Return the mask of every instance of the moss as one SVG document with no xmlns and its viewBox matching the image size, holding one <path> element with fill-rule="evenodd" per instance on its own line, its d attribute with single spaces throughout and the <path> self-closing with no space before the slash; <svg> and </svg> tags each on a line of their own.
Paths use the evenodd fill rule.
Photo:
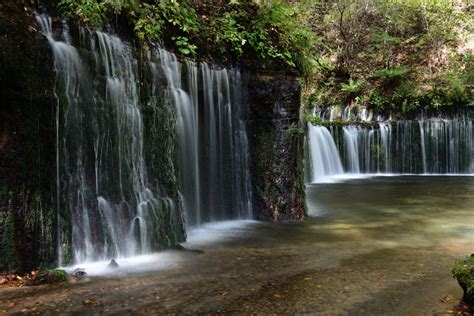
<svg viewBox="0 0 474 316">
<path fill-rule="evenodd" d="M 56 283 L 64 282 L 67 281 L 67 273 L 63 270 L 59 269 L 55 269 L 53 270 L 40 270 L 36 278 L 28 283 L 28 285 L 33 286 L 45 284 Z"/>
<path fill-rule="evenodd" d="M 463 260 L 460 260 L 456 262 L 452 271 L 453 277 L 457 279 L 460 285 L 464 291 L 464 295 L 463 300 L 467 303 L 474 304 L 474 253 L 470 256 Z"/>
<path fill-rule="evenodd" d="M 17 264 L 15 246 L 15 228 L 13 220 L 13 216 L 11 212 L 7 212 L 3 217 L 1 221 L 3 224 L 3 237 L 1 241 L 0 248 L 2 254 L 0 257 L 0 270 L 12 270 L 16 268 Z"/>
<path fill-rule="evenodd" d="M 304 134 L 302 135 L 298 135 L 298 145 L 296 163 L 297 161 L 296 172 L 297 172 L 294 190 L 299 198 L 303 201 L 301 203 L 303 206 L 303 213 L 304 217 L 308 217 L 308 209 L 306 195 L 306 191 L 304 177 L 304 157 L 305 153 L 304 146 Z"/>
<path fill-rule="evenodd" d="M 0 185 L 0 203 L 6 203 L 8 198 L 8 190 L 6 186 L 4 185 Z"/>
</svg>

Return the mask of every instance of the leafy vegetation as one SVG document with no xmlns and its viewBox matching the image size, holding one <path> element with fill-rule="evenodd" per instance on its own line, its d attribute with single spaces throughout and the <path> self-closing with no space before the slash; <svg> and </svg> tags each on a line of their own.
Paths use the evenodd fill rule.
<svg viewBox="0 0 474 316">
<path fill-rule="evenodd" d="M 362 104 L 381 111 L 408 112 L 423 109 L 433 109 L 460 106 L 473 106 L 474 92 L 473 80 L 472 52 L 463 48 L 473 33 L 474 9 L 466 2 L 417 0 L 369 1 L 338 0 L 329 2 L 315 1 L 309 9 L 313 11 L 311 22 L 313 32 L 317 35 L 318 69 L 312 76 L 305 86 L 306 103 L 322 105 L 334 105 Z"/>
<path fill-rule="evenodd" d="M 308 114 L 305 114 L 304 117 L 305 120 L 313 125 L 322 125 L 323 122 L 321 118 L 320 117 Z"/>
<path fill-rule="evenodd" d="M 225 61 L 234 61 L 246 57 L 247 60 L 257 59 L 261 64 L 282 63 L 287 66 L 310 69 L 308 66 L 313 55 L 313 44 L 314 36 L 297 6 L 281 1 L 275 1 L 258 3 L 250 0 L 232 0 L 227 2 L 221 1 L 213 5 L 195 1 L 161 0 L 140 1 L 132 0 L 115 1 L 109 0 L 100 1 L 86 0 L 61 0 L 60 5 L 69 16 L 78 18 L 80 23 L 85 26 L 98 27 L 105 23 L 113 15 L 122 15 L 129 19 L 138 37 L 143 40 L 163 41 L 174 49 L 178 54 L 186 56 L 205 55 L 216 55 Z"/>
<path fill-rule="evenodd" d="M 474 9 L 468 3 L 449 1 L 411 0 L 371 0 L 367 1 L 351 0 L 325 1 L 321 0 L 299 1 L 216 0 L 210 2 L 186 0 L 101 0 L 61 0 L 60 4 L 66 14 L 78 19 L 83 26 L 98 27 L 111 20 L 114 15 L 124 17 L 133 27 L 139 39 L 157 41 L 183 56 L 214 56 L 225 62 L 234 63 L 243 60 L 251 64 L 275 67 L 297 68 L 303 78 L 305 102 L 310 104 L 329 105 L 365 104 L 377 110 L 403 112 L 461 105 L 474 107 L 474 67 L 472 52 L 462 48 L 473 32 Z"/>
<path fill-rule="evenodd" d="M 457 279 L 464 291 L 464 300 L 474 304 L 474 254 L 464 260 L 457 261 L 454 266 L 452 271 L 453 277 Z"/>
</svg>

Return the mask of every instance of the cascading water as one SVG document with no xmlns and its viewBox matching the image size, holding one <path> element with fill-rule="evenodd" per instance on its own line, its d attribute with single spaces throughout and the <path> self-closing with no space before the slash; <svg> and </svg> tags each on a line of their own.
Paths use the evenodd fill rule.
<svg viewBox="0 0 474 316">
<path fill-rule="evenodd" d="M 138 66 L 132 49 L 118 38 L 98 31 L 90 32 L 82 31 L 90 51 L 82 48 L 80 53 L 68 40 L 67 30 L 63 30 L 62 40 L 54 40 L 50 17 L 37 15 L 37 20 L 52 47 L 57 77 L 56 91 L 58 99 L 57 129 L 58 141 L 57 145 L 58 191 L 58 210 L 65 207 L 70 213 L 70 238 L 74 261 L 80 262 L 110 257 L 121 257 L 144 253 L 160 248 L 167 238 L 171 243 L 180 238 L 159 231 L 166 225 L 179 226 L 179 214 L 174 202 L 165 195 L 159 195 L 159 188 L 149 184 L 144 156 L 144 124 L 141 109 L 138 78 Z M 169 219 L 171 223 L 164 223 L 163 214 L 172 214 Z M 67 237 L 59 236 L 61 247 Z M 61 224 L 59 231 L 64 230 Z"/>
<path fill-rule="evenodd" d="M 327 128 L 322 126 L 314 126 L 308 122 L 309 142 L 309 149 L 311 160 L 310 159 L 311 178 L 311 182 L 318 182 L 325 181 L 330 176 L 341 174 L 344 172 L 338 151 L 331 134 Z"/>
<path fill-rule="evenodd" d="M 359 132 L 357 127 L 353 126 L 349 126 L 343 128 L 345 148 L 346 165 L 348 166 L 348 172 L 353 173 L 360 173 L 359 159 L 358 148 L 359 150 L 358 141 L 358 136 Z"/>
<path fill-rule="evenodd" d="M 340 128 L 336 127 L 331 128 L 330 140 L 326 132 L 325 143 L 335 143 L 338 149 L 329 148 L 320 142 L 321 136 L 314 133 L 315 129 L 323 128 L 310 126 L 308 131 L 312 164 L 311 166 L 313 182 L 324 181 L 328 174 L 333 175 L 340 175 L 350 173 L 361 174 L 380 173 L 409 174 L 474 174 L 474 151 L 472 121 L 467 115 L 453 118 L 435 118 L 410 121 L 382 122 L 368 126 L 359 126 L 351 125 Z M 343 161 L 343 168 L 331 171 L 326 169 L 327 163 L 321 161 L 321 157 L 326 157 L 324 161 Z M 319 171 L 322 167 L 326 172 Z M 342 129 L 342 136 L 338 131 Z M 336 112 L 332 108 L 331 113 Z"/>
<path fill-rule="evenodd" d="M 213 69 L 206 63 L 197 64 L 188 60 L 184 65 L 179 63 L 174 55 L 161 48 L 159 52 L 162 67 L 168 82 L 168 86 L 177 114 L 176 125 L 180 150 L 180 165 L 181 169 L 179 177 L 187 225 L 194 226 L 206 222 L 234 218 L 252 218 L 251 195 L 251 186 L 248 163 L 248 147 L 245 127 L 241 119 L 240 96 L 240 75 L 237 70 Z"/>
<path fill-rule="evenodd" d="M 251 196 L 247 139 L 240 107 L 240 75 L 238 70 L 214 69 L 205 63 L 197 64 L 191 61 L 181 64 L 173 54 L 163 49 L 151 50 L 142 63 L 138 62 L 136 50 L 118 37 L 98 31 L 80 30 L 80 46 L 73 46 L 65 23 L 60 37 L 52 30 L 51 19 L 44 15 L 37 15 L 37 20 L 52 49 L 57 77 L 55 89 L 58 101 L 56 121 L 57 133 L 57 178 L 58 246 L 59 262 L 72 260 L 79 262 L 129 256 L 153 251 L 184 240 L 183 221 L 181 215 L 182 204 L 188 227 L 210 221 L 252 217 Z"/>
</svg>

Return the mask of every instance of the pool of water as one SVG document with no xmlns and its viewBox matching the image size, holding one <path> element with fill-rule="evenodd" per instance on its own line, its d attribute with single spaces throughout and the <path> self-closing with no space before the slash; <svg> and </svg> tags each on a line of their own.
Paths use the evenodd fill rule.
<svg viewBox="0 0 474 316">
<path fill-rule="evenodd" d="M 409 176 L 375 177 L 365 179 L 353 179 L 344 182 L 306 185 L 309 216 L 304 222 L 270 223 L 239 221 L 208 224 L 191 231 L 185 247 L 193 251 L 170 251 L 138 259 L 138 268 L 133 265 L 134 261 L 119 262 L 124 273 L 118 273 L 63 286 L 18 290 L 0 293 L 0 307 L 12 312 L 31 308 L 47 314 L 57 311 L 76 313 L 84 311 L 83 300 L 92 297 L 100 303 L 88 308 L 95 313 L 178 313 L 296 314 L 413 315 L 443 313 L 450 309 L 461 298 L 462 292 L 450 273 L 454 261 L 474 251 L 474 177 Z M 29 300 L 21 299 L 26 294 Z"/>
<path fill-rule="evenodd" d="M 464 239 L 467 243 L 474 241 L 474 177 L 412 176 L 399 176 L 397 177 L 376 177 L 369 179 L 348 181 L 340 183 L 307 185 L 307 194 L 309 215 L 318 219 L 320 229 L 330 231 L 334 234 L 341 234 L 351 238 L 365 240 L 369 239 L 390 242 L 398 245 L 413 246 L 423 246 L 448 244 L 454 240 Z"/>
</svg>

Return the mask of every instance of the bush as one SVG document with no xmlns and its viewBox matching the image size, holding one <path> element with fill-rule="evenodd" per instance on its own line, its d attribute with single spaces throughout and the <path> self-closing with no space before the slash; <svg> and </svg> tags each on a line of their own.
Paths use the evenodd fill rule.
<svg viewBox="0 0 474 316">
<path fill-rule="evenodd" d="M 305 120 L 313 125 L 321 125 L 323 124 L 323 120 L 319 117 L 313 115 L 307 114 L 305 114 L 304 117 Z"/>
<path fill-rule="evenodd" d="M 393 81 L 399 79 L 405 75 L 409 72 L 409 69 L 405 67 L 396 67 L 394 68 L 387 68 L 379 70 L 375 72 L 374 76 L 382 79 L 388 81 Z"/>
</svg>

